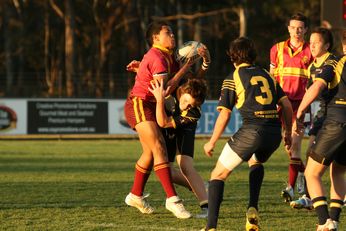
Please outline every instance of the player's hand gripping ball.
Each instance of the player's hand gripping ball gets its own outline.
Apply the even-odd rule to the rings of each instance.
[[[176,55],[175,53],[176,59],[177,61],[181,63],[186,63],[188,60],[192,65],[202,57],[199,54],[197,49],[200,47],[205,46],[201,43],[196,41],[189,41],[187,42],[186,42],[180,47],[176,50]]]

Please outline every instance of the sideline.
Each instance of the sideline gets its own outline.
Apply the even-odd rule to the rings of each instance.
[[[30,135],[24,134],[26,135],[0,135],[0,140],[86,140],[101,139],[105,139],[109,140],[114,139],[138,139],[138,138],[137,134],[129,135],[122,135],[116,134],[118,135],[108,134],[48,134]]]
[[[96,139],[105,140],[115,140],[113,139],[120,140],[125,140],[138,139],[138,135],[136,134],[125,134],[127,135],[121,134],[47,134],[31,135],[26,134],[22,135],[0,135],[0,140],[98,140]],[[211,135],[200,135],[196,134],[196,139],[209,139]],[[227,139],[228,134],[222,137]]]

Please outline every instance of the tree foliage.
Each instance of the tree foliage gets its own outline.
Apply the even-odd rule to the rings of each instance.
[[[87,97],[110,98],[125,98],[135,76],[126,72],[125,65],[134,59],[140,60],[148,48],[144,38],[146,28],[150,21],[160,19],[168,21],[172,26],[179,45],[188,40],[198,40],[206,44],[211,53],[212,63],[207,76],[210,88],[210,98],[217,98],[222,80],[232,69],[226,54],[229,42],[242,34],[255,40],[259,55],[257,62],[264,67],[269,67],[269,49],[276,42],[287,38],[288,34],[285,24],[288,17],[295,12],[302,12],[310,18],[312,25],[319,25],[320,0],[291,1],[287,0],[278,1],[272,0],[261,1],[251,0],[191,1],[175,0],[45,0],[6,0],[0,2],[0,96],[7,97]]]

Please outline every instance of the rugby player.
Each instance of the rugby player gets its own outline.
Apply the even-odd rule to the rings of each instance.
[[[170,211],[178,218],[185,219],[191,217],[191,214],[185,209],[181,199],[178,197],[172,181],[170,166],[167,157],[167,153],[164,139],[160,129],[156,122],[155,110],[156,106],[156,102],[155,98],[149,90],[150,82],[157,80],[163,80],[163,82],[171,91],[175,90],[184,74],[189,70],[191,63],[188,62],[179,69],[179,64],[174,60],[173,51],[175,47],[175,39],[171,28],[167,23],[160,21],[155,21],[148,26],[146,34],[146,39],[150,48],[143,58],[139,65],[134,85],[125,104],[124,111],[128,123],[138,134],[143,151],[135,166],[135,173],[133,185],[131,191],[125,198],[125,203],[130,206],[135,207],[143,213],[149,214],[155,211],[146,200],[146,196],[143,193],[145,185],[153,168],[166,194],[166,208]]]
[[[266,162],[271,155],[279,146],[281,142],[281,124],[277,109],[277,105],[282,106],[282,113],[285,129],[284,136],[285,146],[289,149],[291,144],[292,110],[291,104],[277,82],[267,71],[254,65],[256,53],[252,40],[242,37],[230,42],[229,54],[231,61],[235,67],[233,73],[222,82],[221,94],[217,108],[219,115],[214,126],[214,130],[210,139],[204,146],[204,151],[207,156],[212,156],[215,145],[222,134],[230,119],[233,106],[238,109],[243,119],[243,125],[229,140],[225,145],[211,174],[208,191],[209,211],[207,224],[204,230],[212,230],[217,228],[217,224],[220,206],[223,199],[224,185],[226,180],[233,170],[243,162],[247,161],[250,166],[250,196],[254,199],[249,201],[248,208],[246,215],[246,230],[259,230],[258,200],[262,183],[264,172],[262,163]],[[256,171],[257,168],[261,168],[261,171]],[[256,174],[251,174],[252,170]]]
[[[197,127],[197,122],[201,116],[201,110],[200,108],[207,95],[207,88],[206,81],[202,78],[190,78],[183,84],[177,88],[176,92],[168,96],[166,96],[162,81],[153,83],[150,90],[156,98],[157,105],[156,110],[156,115],[157,121],[160,127],[165,128],[162,130],[165,140],[168,153],[168,158],[171,164],[173,178],[173,182],[186,187],[193,191],[199,201],[201,209],[201,213],[196,215],[197,218],[206,218],[208,213],[208,198],[203,179],[201,177],[193,165],[195,132]],[[180,170],[175,170],[173,164],[176,158]]]
[[[309,78],[313,84],[308,89],[304,96],[301,104],[298,110],[307,111],[312,101],[317,100],[319,103],[320,108],[313,120],[312,126],[309,131],[309,142],[307,151],[307,155],[311,152],[310,148],[314,141],[316,136],[322,125],[327,113],[327,105],[335,94],[337,90],[336,86],[332,84],[336,72],[334,71],[338,58],[330,52],[333,50],[333,36],[330,30],[323,28],[317,28],[312,31],[310,38],[310,49],[314,59],[313,63],[309,67]],[[305,193],[299,200],[291,201],[290,206],[293,208],[302,209],[300,208],[312,209],[312,204],[307,189]],[[309,101],[305,100],[309,99]]]
[[[304,36],[308,29],[308,20],[301,12],[293,15],[289,18],[287,27],[290,35],[290,39],[278,43],[273,46],[270,51],[270,73],[276,78],[292,105],[294,115],[292,123],[295,121],[297,110],[306,90],[308,79],[308,67],[313,59],[310,51],[309,44],[304,41]],[[294,194],[294,190],[298,175],[300,180],[299,185],[304,185],[303,179],[304,165],[301,159],[301,145],[303,136],[303,132],[302,130],[300,134],[292,133],[292,144],[291,149],[287,150],[290,160],[288,171],[288,183],[285,189],[281,191],[281,195],[286,203],[293,200]],[[281,110],[279,107],[279,114]]]
[[[327,115],[322,127],[318,133],[310,151],[305,174],[308,188],[318,219],[318,224],[317,231],[337,231],[341,210],[344,204],[344,200],[346,191],[345,177],[346,167],[346,157],[345,153],[346,147],[346,69],[345,65],[346,59],[344,55],[337,64],[335,70],[336,72],[334,77],[330,82],[330,86],[337,89],[336,95],[329,103],[327,107]],[[315,88],[309,89],[303,100],[302,104],[297,113],[297,125],[295,131],[303,128],[302,118],[304,113],[305,105],[309,103],[317,93]],[[328,203],[322,181],[322,176],[330,165],[330,178],[331,182],[330,193],[330,209],[328,212]],[[326,83],[322,81],[323,85],[327,87]]]

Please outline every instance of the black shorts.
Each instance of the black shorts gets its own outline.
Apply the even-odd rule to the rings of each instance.
[[[311,127],[308,133],[309,136],[313,135],[316,136],[318,132],[322,127],[323,123],[325,119],[325,116],[316,115],[314,119],[313,120]]]
[[[183,155],[189,156],[193,158],[194,154],[194,148],[195,134],[196,128],[195,126],[192,126],[188,127],[175,129],[171,128],[167,129],[163,129],[163,135],[165,139],[167,150],[169,162],[173,162],[175,161],[175,157],[178,150],[178,154]]]
[[[314,143],[311,148],[311,152],[309,154],[310,157],[316,161],[324,165],[329,166],[334,160],[339,164],[346,166],[346,123],[343,123],[328,119],[327,118],[324,122],[322,127],[318,133]]]
[[[258,126],[248,125],[244,125],[229,139],[228,143],[234,152],[238,154],[240,158],[247,162],[254,153],[257,160],[262,163],[266,162],[272,154],[280,145],[282,137],[281,134],[281,127]]]

